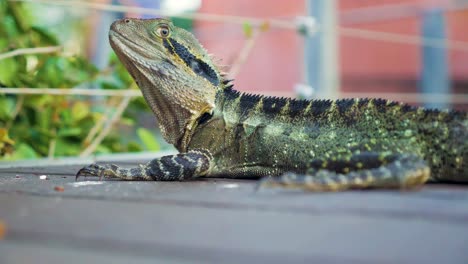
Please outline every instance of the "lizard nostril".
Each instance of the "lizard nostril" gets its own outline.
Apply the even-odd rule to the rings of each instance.
[[[124,22],[128,24],[129,22],[130,24],[130,19],[125,19]]]

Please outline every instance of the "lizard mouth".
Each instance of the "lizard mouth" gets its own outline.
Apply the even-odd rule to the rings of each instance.
[[[136,42],[123,35],[118,32],[111,30],[109,32],[109,37],[110,43],[113,49],[116,50],[122,51],[126,56],[128,56],[132,57],[137,54],[141,56],[141,54],[149,53],[148,52],[148,48],[146,48],[140,45]]]

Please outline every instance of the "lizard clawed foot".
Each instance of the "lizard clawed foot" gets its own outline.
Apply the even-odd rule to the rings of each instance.
[[[80,169],[75,176],[75,181],[77,181],[80,176],[88,177],[86,176],[98,176],[100,181],[101,179],[102,181],[102,177],[108,177],[115,176],[115,172],[111,165],[99,165],[94,163],[89,165],[88,165]]]

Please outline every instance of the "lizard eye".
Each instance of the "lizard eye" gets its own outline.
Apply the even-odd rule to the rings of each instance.
[[[156,32],[159,37],[165,38],[169,37],[170,33],[170,28],[166,25],[161,25],[157,28]]]

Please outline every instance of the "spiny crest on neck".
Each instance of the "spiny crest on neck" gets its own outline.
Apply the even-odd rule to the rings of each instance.
[[[422,119],[427,118],[436,117],[442,121],[449,121],[455,118],[466,118],[466,114],[458,111],[443,111],[436,109],[427,109],[389,100],[377,98],[364,98],[342,99],[335,100],[319,99],[309,100],[270,96],[246,93],[235,90],[229,82],[231,80],[226,80],[229,84],[223,92],[226,101],[229,104],[237,106],[242,116],[248,116],[255,112],[255,114],[263,114],[270,117],[286,116],[292,119],[297,117],[308,118],[327,118],[329,114],[346,118],[354,119],[368,109],[376,113],[387,114],[396,112],[403,115],[406,114],[414,115]]]
[[[231,79],[227,78],[227,74],[223,73],[221,75],[222,79],[222,83],[223,87],[222,85],[223,90],[229,91],[227,90],[233,90],[234,83],[233,85],[233,83],[234,79]]]

